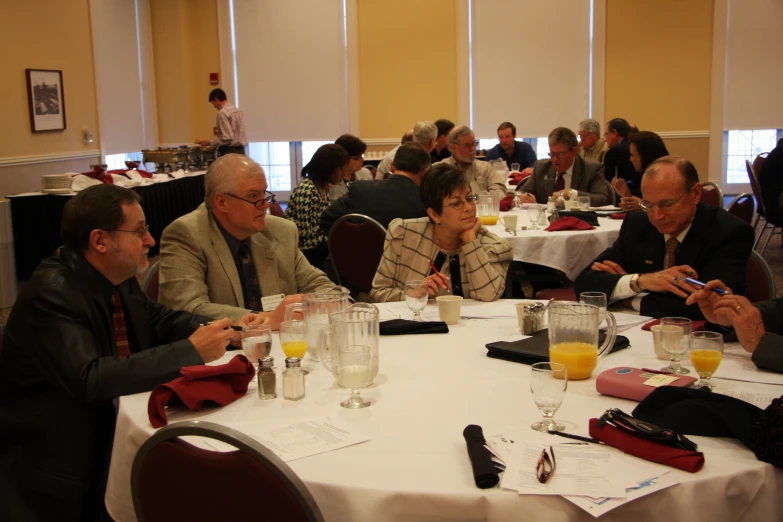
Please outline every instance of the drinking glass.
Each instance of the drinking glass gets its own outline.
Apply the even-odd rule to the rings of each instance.
[[[257,367],[259,359],[270,355],[272,342],[271,329],[268,325],[256,324],[258,325],[249,325],[242,328],[242,349],[245,356]]]
[[[690,359],[693,366],[696,371],[700,376],[700,380],[696,387],[706,387],[713,390],[713,385],[711,381],[711,377],[717,369],[722,359],[723,347],[723,337],[720,333],[705,331],[699,331],[691,333],[692,344],[690,348]]]
[[[519,172],[520,170],[520,164],[518,163],[512,163],[510,167],[512,172]]]
[[[671,361],[669,366],[662,368],[662,371],[674,374],[688,374],[691,372],[686,368],[682,368],[680,364],[680,357],[688,352],[691,341],[691,335],[692,327],[690,319],[677,317],[667,317],[660,320],[660,334],[664,350],[669,356]]]
[[[304,321],[283,321],[280,325],[279,335],[282,349],[286,358],[291,357],[297,357],[303,360],[309,346],[307,335],[306,326]],[[302,366],[303,373],[308,374],[310,373],[309,369]]]
[[[531,224],[533,230],[538,229],[538,222],[541,212],[541,208],[537,205],[530,205],[527,209],[527,216]]]
[[[531,425],[532,429],[542,432],[553,431],[563,431],[565,427],[553,420],[553,416],[561,405],[567,388],[567,370],[565,365],[560,363],[543,362],[533,364],[531,369],[530,388],[533,399],[542,414],[542,420]]]
[[[421,321],[421,314],[427,303],[429,297],[427,280],[412,280],[406,282],[404,287],[406,304],[413,314],[413,320],[417,321]]]
[[[590,206],[590,197],[588,196],[580,196],[577,198],[579,210],[586,211],[588,211]]]
[[[607,312],[607,297],[605,293],[601,292],[582,292],[579,297],[579,302],[582,303],[596,306],[603,312]]]
[[[370,405],[370,401],[365,400],[360,397],[360,392],[367,384],[369,380],[370,368],[370,347],[358,345],[346,345],[339,348],[338,356],[339,358],[339,368],[338,383],[342,386],[349,389],[351,393],[350,397],[340,403],[341,407],[352,409],[364,408]]]

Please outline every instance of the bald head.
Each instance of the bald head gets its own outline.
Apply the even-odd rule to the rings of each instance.
[[[215,197],[218,193],[234,193],[239,182],[242,178],[260,178],[265,179],[265,174],[262,167],[256,162],[246,156],[237,154],[227,154],[219,158],[213,163],[209,167],[205,175],[205,205],[211,210],[214,203]]]

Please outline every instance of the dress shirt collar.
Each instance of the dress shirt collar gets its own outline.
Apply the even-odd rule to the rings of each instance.
[[[684,240],[692,225],[692,221],[681,233],[676,236],[677,241],[678,241],[681,245]],[[664,234],[664,242],[668,241],[672,236],[667,234]]]
[[[217,219],[214,220],[217,226],[225,240],[234,260],[238,259],[240,247],[244,245],[249,249],[249,238],[242,241],[239,240],[225,230]]]

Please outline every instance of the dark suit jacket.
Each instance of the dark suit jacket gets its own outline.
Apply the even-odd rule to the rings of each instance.
[[[676,265],[688,265],[697,271],[699,279],[706,282],[715,279],[720,279],[739,295],[744,291],[746,266],[754,240],[753,230],[747,223],[723,210],[699,202],[691,228],[675,255]],[[619,264],[628,274],[657,272],[663,270],[666,249],[664,237],[649,221],[646,212],[633,212],[626,217],[620,231],[619,237],[612,246],[597,257],[594,261],[610,260]],[[667,292],[663,293],[651,293],[642,299],[640,311],[642,315],[657,317],[674,316],[703,319],[698,305],[686,306],[684,299]],[[588,291],[601,291],[610,297],[621,276],[591,269],[592,261],[577,278],[575,284],[576,295]]]
[[[408,219],[426,217],[426,210],[421,201],[419,187],[411,179],[401,175],[393,175],[386,179],[378,181],[357,181],[351,184],[348,193],[331,204],[322,214],[320,224],[322,231],[327,235],[333,223],[342,216],[352,213],[356,213],[366,215],[374,219],[386,228],[392,220],[397,218]]]
[[[642,173],[637,172],[630,160],[630,143],[627,139],[623,139],[620,143],[608,149],[604,158],[604,171],[607,181],[611,182],[615,175],[624,179],[635,196],[640,197],[640,186]]]
[[[590,196],[590,206],[603,206],[612,203],[613,193],[611,186],[606,180],[603,174],[603,164],[576,156],[574,163],[570,188],[579,191],[579,196]],[[522,183],[517,187],[517,191],[524,191],[534,194],[538,203],[547,203],[548,198],[553,194],[556,180],[556,172],[550,159],[542,160],[536,162],[532,174]]]
[[[754,304],[761,312],[766,332],[760,341],[752,355],[752,360],[758,367],[768,369],[776,372],[783,373],[783,298],[779,298],[774,300],[755,303]]]
[[[204,363],[187,337],[207,318],[169,311],[146,297],[134,277],[118,286],[129,328],[128,337],[133,353],[124,359],[116,356],[111,307],[102,288],[101,275],[81,256],[64,247],[59,255],[43,260],[17,300],[9,318],[0,359],[0,520],[92,520],[98,518],[103,505],[103,491],[111,450],[116,412],[113,400],[119,396],[143,392],[177,377],[181,367]]]
[[[779,226],[783,223],[783,207],[780,200],[783,189],[783,139],[781,139],[764,161],[758,173],[760,188],[766,211],[766,219]]]

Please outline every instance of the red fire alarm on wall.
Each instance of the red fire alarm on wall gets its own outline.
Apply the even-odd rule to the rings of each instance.
[[[210,73],[210,84],[213,85],[217,85],[219,82],[219,74],[217,73]]]

